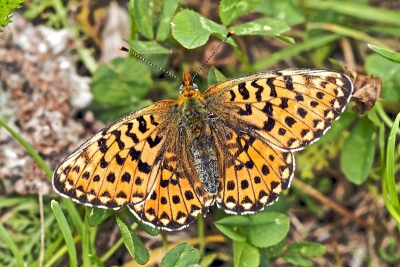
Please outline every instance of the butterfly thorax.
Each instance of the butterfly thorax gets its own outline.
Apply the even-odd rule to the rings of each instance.
[[[198,90],[196,85],[191,82],[190,75],[186,71],[182,76],[183,80],[183,84],[181,87],[178,103],[181,113],[180,132],[184,133],[191,154],[191,158],[189,160],[194,166],[197,173],[203,185],[205,190],[211,194],[215,194],[217,191],[219,179],[217,156],[217,149],[215,146],[215,141],[212,134],[210,122],[202,95]]]

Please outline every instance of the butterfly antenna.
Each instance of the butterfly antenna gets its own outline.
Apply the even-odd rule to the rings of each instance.
[[[220,43],[210,56],[198,70],[193,76],[191,82],[192,84],[194,80],[194,79],[198,74],[205,66],[209,61],[212,58],[222,45],[223,44],[225,43],[227,39],[233,35],[234,35],[234,31],[232,30],[228,32],[228,33]]]
[[[123,46],[119,46],[118,49],[122,51],[126,52],[137,57],[148,64],[160,70],[183,83],[177,76],[158,66],[152,63],[140,55],[133,51]]]

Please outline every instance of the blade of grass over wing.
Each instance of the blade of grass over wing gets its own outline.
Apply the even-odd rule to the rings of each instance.
[[[53,212],[59,225],[65,240],[68,250],[69,257],[70,261],[69,263],[71,267],[76,267],[78,266],[77,259],[77,255],[75,246],[71,231],[70,229],[67,221],[64,214],[61,209],[57,201],[53,200],[51,202],[51,206],[53,210]]]

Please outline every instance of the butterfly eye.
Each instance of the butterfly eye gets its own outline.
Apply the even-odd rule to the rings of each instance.
[[[207,119],[218,119],[218,116],[213,113],[209,113],[211,114],[208,114]]]

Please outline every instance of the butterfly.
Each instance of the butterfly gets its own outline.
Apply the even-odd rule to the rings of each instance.
[[[166,100],[158,102],[123,117],[104,128],[84,143],[62,162],[55,172],[53,178],[54,189],[61,195],[82,204],[99,208],[118,209],[126,205],[137,218],[148,225],[166,230],[178,230],[188,226],[200,214],[205,215],[213,204],[232,214],[251,214],[276,201],[281,191],[289,188],[295,167],[295,160],[292,152],[300,150],[318,139],[330,128],[331,122],[339,118],[349,100],[354,88],[350,78],[340,72],[316,69],[287,69],[262,72],[219,83],[201,93],[188,72],[183,73],[178,100]]]

